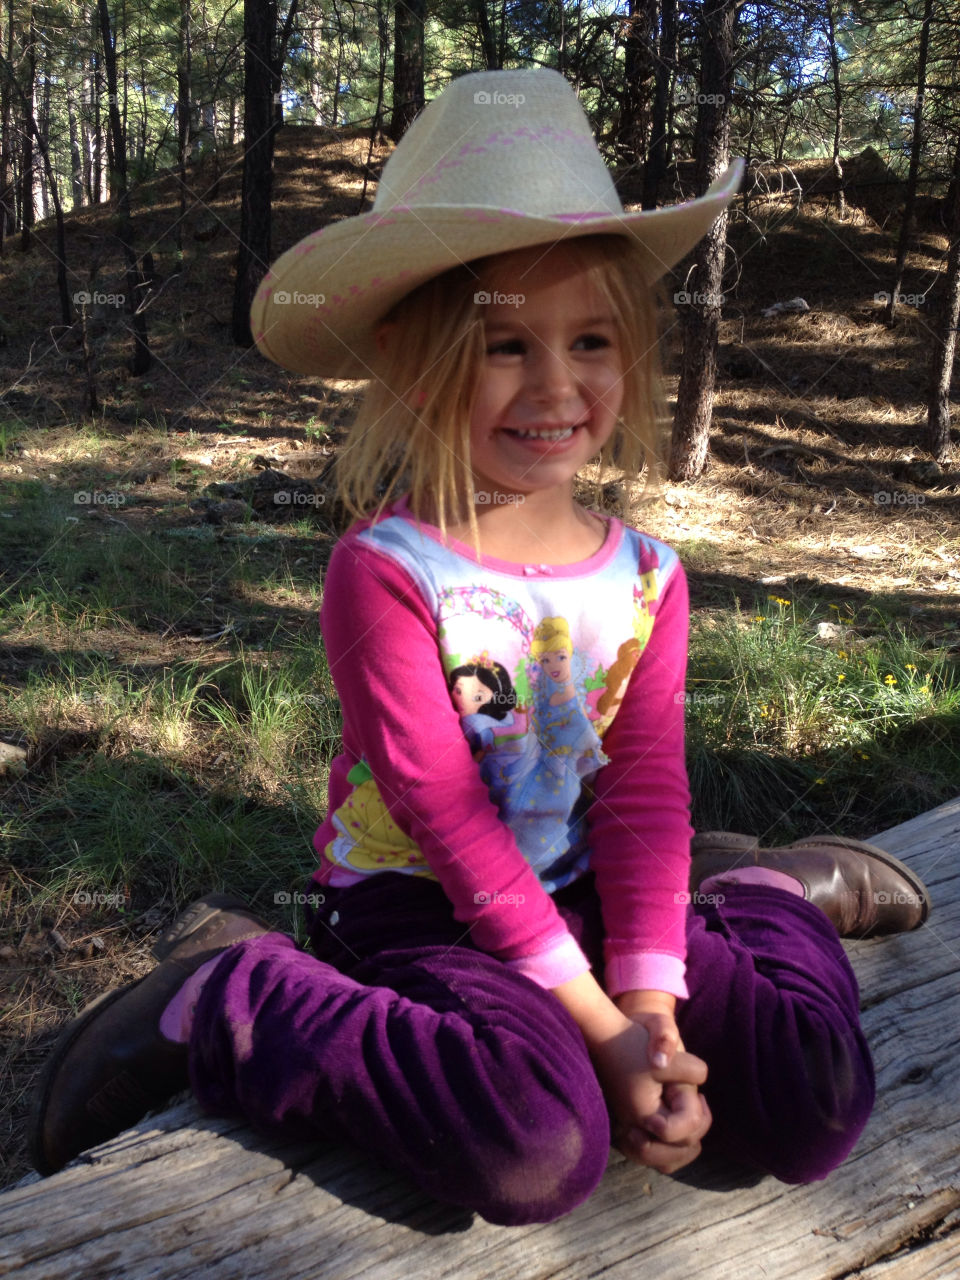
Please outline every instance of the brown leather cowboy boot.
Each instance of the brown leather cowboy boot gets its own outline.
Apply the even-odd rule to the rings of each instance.
[[[886,851],[867,843],[831,835],[806,839],[775,849],[760,848],[757,837],[727,832],[708,832],[693,837],[690,888],[693,893],[710,876],[722,876],[739,868],[754,866],[780,871],[797,879],[803,887],[805,898],[824,911],[842,937],[860,938],[892,934],[916,929],[927,920],[931,904],[925,884],[905,865]]]
[[[159,1024],[162,1013],[184,981],[206,961],[238,942],[269,932],[271,928],[232,897],[212,894],[194,903],[181,914],[152,950],[161,962],[143,978],[113,990],[93,1001],[65,1028],[53,1048],[39,1084],[30,1131],[30,1154],[33,1165],[42,1175],[56,1172],[76,1155],[117,1135],[176,1093],[189,1087],[186,1044],[175,1043],[160,1034]]]

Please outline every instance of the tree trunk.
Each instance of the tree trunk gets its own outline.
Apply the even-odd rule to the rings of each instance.
[[[84,169],[80,146],[80,132],[75,103],[74,92],[72,86],[67,86],[67,101],[71,170],[71,200],[73,209],[78,209],[84,204]]]
[[[929,451],[940,464],[946,465],[952,462],[950,392],[953,370],[958,321],[960,317],[960,138],[958,138],[953,165],[953,172],[945,221],[951,239],[945,275],[945,284],[938,317],[938,337],[931,365],[931,373],[927,431]]]
[[[237,257],[232,320],[232,336],[235,343],[246,346],[254,344],[248,314],[256,289],[269,266],[271,255],[271,209],[275,123],[272,76],[263,72],[272,65],[277,26],[277,0],[244,0],[244,156],[241,199],[240,244]]]
[[[486,69],[491,70],[500,69],[497,44],[487,9],[487,0],[476,0],[475,6],[478,29],[480,34]]]
[[[918,53],[917,88],[914,110],[914,122],[908,178],[898,244],[893,286],[884,313],[884,322],[892,326],[895,322],[897,301],[902,289],[907,254],[913,234],[914,212],[921,150],[923,143],[923,120],[926,86],[930,27],[934,0],[925,0]]]
[[[834,101],[833,172],[837,183],[837,201],[840,220],[844,219],[846,210],[843,186],[843,172],[840,153],[843,119],[843,101],[840,76],[840,61],[836,37],[835,20],[832,0],[825,0],[825,15],[827,20],[830,51],[832,84]]]
[[[31,247],[31,232],[35,222],[34,183],[34,135],[28,121],[34,117],[36,80],[35,35],[34,16],[32,6],[30,11],[28,44],[25,55],[26,73],[26,88],[23,96],[20,183],[20,201],[21,251],[28,252]]]
[[[15,227],[14,215],[15,205],[12,144],[12,114],[13,88],[9,74],[4,74],[0,79],[0,258],[3,254],[6,235],[13,234]],[[5,26],[0,23],[0,50],[5,52],[7,66],[12,69],[13,47],[13,0],[8,0]]]
[[[624,86],[621,101],[619,127],[617,132],[616,151],[621,163],[632,166],[640,163],[644,154],[647,129],[647,108],[650,96],[649,83],[654,70],[652,50],[657,28],[659,0],[629,0],[626,37],[624,45]]]
[[[36,132],[35,136],[39,149],[47,148],[49,141],[50,98],[50,78],[44,73],[43,78],[43,90],[39,105],[39,113],[36,119]],[[45,166],[37,163],[35,157],[34,170],[34,208],[39,208],[42,220],[46,220],[50,215],[51,196],[47,188]]]
[[[56,219],[57,235],[57,247],[56,254],[58,291],[63,325],[72,325],[73,318],[67,282],[66,247],[63,214],[56,177],[51,163],[48,142],[33,113],[30,97],[16,82],[12,65],[0,53],[0,77],[7,82],[20,98],[20,106],[24,127],[36,144],[46,180],[49,198],[52,202]]]
[[[424,25],[426,14],[426,0],[408,0],[397,5],[395,12],[393,106],[389,135],[396,144],[425,104],[424,77]]]
[[[133,241],[133,230],[127,179],[127,162],[126,143],[119,105],[117,57],[107,0],[98,0],[98,11],[107,80],[110,134],[114,161],[113,175],[117,198],[117,234],[126,262],[127,307],[130,312],[134,343],[131,371],[138,376],[147,371],[152,361],[148,340],[146,317],[142,306],[144,289],[144,282],[138,264]]]
[[[724,213],[697,247],[689,300],[682,308],[685,317],[681,369],[668,474],[673,481],[695,479],[703,470],[708,448],[716,370],[716,355],[722,299],[721,289],[726,243],[726,217]],[[697,159],[697,192],[702,195],[728,164],[730,106],[737,16],[740,0],[705,0],[701,15],[702,33],[701,93],[698,109],[694,148]]]
[[[662,0],[660,7],[660,30],[655,55],[654,88],[650,140],[644,172],[642,199],[642,209],[655,209],[660,187],[667,171],[668,125],[671,85],[674,73],[676,40],[677,0]]]

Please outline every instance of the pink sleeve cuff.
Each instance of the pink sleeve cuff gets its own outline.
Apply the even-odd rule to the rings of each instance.
[[[605,965],[605,983],[607,994],[612,998],[629,990],[655,990],[667,992],[679,998],[687,998],[689,994],[685,981],[685,962],[677,956],[658,952],[640,953],[608,956]]]
[[[527,977],[541,987],[552,989],[590,969],[590,965],[576,940],[568,933],[557,938],[547,949],[534,954],[502,962],[506,967]]]

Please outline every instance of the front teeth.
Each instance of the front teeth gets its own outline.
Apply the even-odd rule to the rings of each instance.
[[[544,432],[532,430],[526,430],[516,429],[514,433],[522,438],[533,439],[541,439],[555,442],[567,439],[572,435],[573,428],[569,427],[560,431]]]

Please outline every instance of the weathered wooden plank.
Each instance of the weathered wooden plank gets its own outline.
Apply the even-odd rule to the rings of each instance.
[[[953,1214],[932,1238],[919,1241],[893,1257],[857,1273],[858,1280],[948,1280],[960,1275],[960,1215]]]
[[[960,800],[874,839],[918,868],[936,894],[933,929],[851,947],[865,996],[864,1024],[874,1052],[879,1090],[876,1110],[853,1156],[825,1182],[792,1188],[768,1178],[739,1186],[729,1170],[707,1156],[675,1178],[663,1178],[613,1155],[603,1184],[585,1205],[556,1223],[504,1230],[431,1200],[358,1153],[256,1137],[238,1121],[203,1118],[192,1101],[183,1102],[87,1155],[54,1178],[29,1180],[0,1197],[0,1272],[29,1280],[104,1277],[296,1280],[406,1280],[413,1266],[423,1279],[487,1280],[492,1274],[516,1280],[633,1280],[646,1269],[660,1280],[765,1276],[775,1280],[830,1280],[862,1270],[863,1280],[945,1280],[960,1269],[956,1232],[948,1229],[960,1205],[960,1092],[955,1064],[960,1058],[960,878],[955,867],[960,842]],[[911,1241],[910,1251],[886,1262]]]

